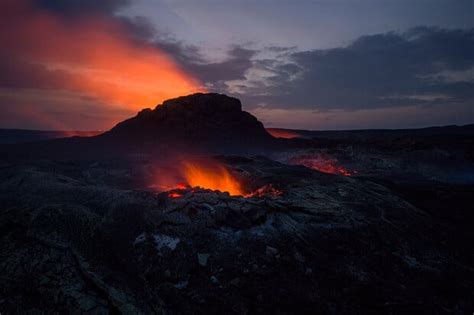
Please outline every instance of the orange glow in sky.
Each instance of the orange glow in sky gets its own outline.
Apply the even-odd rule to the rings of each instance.
[[[172,58],[150,43],[134,38],[132,34],[114,19],[97,16],[74,17],[74,21],[70,22],[64,17],[57,16],[49,12],[32,8],[26,0],[12,1],[7,0],[0,8],[8,13],[1,16],[7,26],[10,18],[15,27],[0,33],[0,41],[5,44],[2,49],[14,58],[43,67],[50,72],[45,79],[51,81],[52,89],[72,91],[97,99],[100,103],[113,108],[137,111],[146,107],[153,107],[166,99],[205,90],[201,87],[200,82],[184,71]],[[64,103],[64,107],[70,106]]]

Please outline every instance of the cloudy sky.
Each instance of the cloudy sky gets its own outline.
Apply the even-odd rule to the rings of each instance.
[[[240,98],[245,109],[258,117],[266,126],[309,129],[405,128],[438,125],[474,123],[474,0],[468,0],[225,0],[2,0],[0,7],[0,128],[103,130],[143,108],[155,106],[167,98],[203,91],[225,93]]]

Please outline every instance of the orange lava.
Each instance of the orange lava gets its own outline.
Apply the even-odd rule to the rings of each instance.
[[[170,192],[169,194],[168,192],[168,197],[171,198],[182,198],[184,195],[180,193],[174,192]]]
[[[218,190],[223,192],[227,192],[231,195],[245,195],[238,180],[234,178],[226,168],[218,164],[213,164],[190,162],[184,162],[183,167],[184,177],[189,186],[194,187],[199,187],[214,190]]]
[[[185,191],[192,191],[197,188],[216,190],[223,192],[227,192],[231,195],[244,195],[245,192],[239,180],[233,176],[227,168],[219,162],[210,158],[186,159],[177,159],[172,163],[168,163],[163,167],[158,168],[151,187],[160,191],[170,191],[169,197],[174,198],[179,198],[176,194],[181,194]]]
[[[337,159],[332,158],[324,154],[320,154],[316,155],[306,155],[292,158],[289,162],[290,164],[301,165],[321,172],[346,176],[352,176],[358,173],[356,170],[350,170],[340,165]]]
[[[202,189],[206,189],[229,193],[232,196],[241,196],[246,198],[270,196],[275,197],[281,196],[284,193],[271,184],[267,184],[249,193],[250,189],[246,189],[242,180],[234,176],[224,165],[219,162],[209,158],[191,160],[177,160],[173,166],[168,165],[157,170],[157,174],[151,187],[159,191],[166,191],[169,198],[181,198],[189,193],[193,193]]]
[[[281,196],[284,192],[276,188],[271,184],[267,184],[244,196],[244,197],[248,198],[255,197],[272,196],[274,197]]]

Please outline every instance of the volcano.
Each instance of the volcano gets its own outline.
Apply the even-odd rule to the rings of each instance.
[[[242,110],[241,102],[235,98],[220,94],[212,93],[205,94],[198,93],[191,95],[168,100],[158,105],[153,109],[145,109],[141,111],[134,117],[121,122],[109,131],[97,137],[97,139],[132,149],[145,150],[168,149],[181,151],[186,150],[224,153],[250,151],[254,152],[265,149],[275,142],[274,138],[266,131],[262,123],[249,113]]]
[[[238,99],[221,94],[213,93],[198,93],[165,101],[152,109],[145,109],[139,112],[136,116],[121,122],[107,132],[91,137],[77,137],[58,139],[35,143],[9,146],[5,154],[14,156],[25,155],[29,157],[53,158],[89,158],[144,154],[206,153],[228,154],[251,153],[255,154],[268,152],[280,146],[285,139],[278,139],[269,134],[259,120],[248,112],[242,110],[242,104]]]

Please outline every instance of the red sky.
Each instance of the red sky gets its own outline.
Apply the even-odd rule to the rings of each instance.
[[[0,5],[2,26],[0,31],[1,53],[0,68],[10,76],[3,78],[0,93],[4,104],[7,99],[10,107],[14,104],[17,122],[9,120],[12,126],[30,120],[36,121],[35,128],[50,129],[104,129],[112,127],[118,120],[123,119],[146,107],[153,107],[166,99],[203,90],[200,83],[163,52],[149,43],[137,39],[119,20],[96,14],[90,14],[71,17],[58,15],[35,7],[27,0],[6,0]],[[65,113],[79,112],[77,118],[71,117],[63,119]],[[9,122],[1,121],[3,127],[10,127],[4,125]]]

